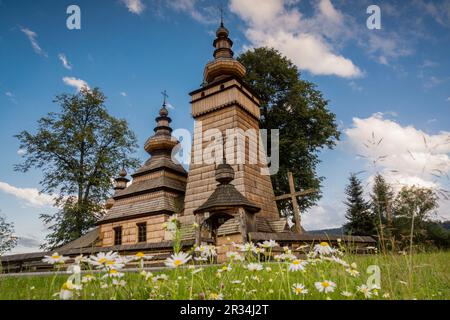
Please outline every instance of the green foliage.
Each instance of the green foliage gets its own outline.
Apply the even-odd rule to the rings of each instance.
[[[334,300],[351,299],[365,299],[363,295],[355,291],[355,287],[364,283],[369,275],[365,272],[369,266],[378,265],[381,270],[381,289],[378,296],[372,296],[372,299],[401,300],[422,299],[450,299],[450,288],[448,284],[448,264],[450,257],[450,252],[435,252],[437,253],[413,254],[414,269],[410,278],[408,274],[409,264],[408,256],[396,255],[360,255],[347,257],[349,263],[356,262],[362,275],[355,278],[350,276],[341,268],[335,264],[329,263],[320,265],[316,272],[311,272],[315,266],[306,272],[286,273],[285,268],[280,270],[277,263],[264,264],[264,267],[272,267],[272,272],[263,271],[252,273],[238,265],[233,265],[231,272],[223,272],[221,277],[216,276],[221,267],[205,266],[203,271],[193,274],[191,270],[185,268],[157,271],[154,275],[167,274],[169,280],[162,282],[154,282],[150,279],[146,281],[141,274],[131,272],[124,275],[123,280],[127,282],[126,288],[115,287],[101,288],[98,281],[85,284],[86,288],[79,299],[84,300],[109,300],[114,297],[119,300],[146,300],[150,298],[166,300],[177,299],[187,300],[192,299],[212,299],[211,295],[220,291],[226,300],[277,300],[290,299],[294,300],[309,299],[316,300],[330,298]],[[0,300],[52,300],[59,298],[52,295],[58,293],[67,279],[67,275],[50,276],[31,276],[0,278]],[[319,293],[314,286],[316,279],[329,279],[338,284],[335,292],[329,294]],[[302,283],[310,290],[307,296],[296,296],[291,289],[293,283]],[[342,295],[343,290],[355,294],[348,298]],[[238,278],[242,283],[237,285],[230,282]]]
[[[14,227],[13,223],[7,223],[6,218],[0,215],[0,256],[13,248],[17,245],[17,238],[13,235],[14,231]]]
[[[336,123],[335,115],[328,110],[328,103],[313,83],[301,79],[297,67],[289,60],[274,49],[266,48],[260,48],[242,53],[238,60],[247,68],[247,74],[244,80],[255,92],[259,96],[261,104],[261,118],[260,127],[264,129],[280,129],[280,169],[277,175],[272,176],[272,183],[276,194],[289,193],[289,186],[286,171],[292,171],[294,176],[296,188],[302,190],[310,188],[320,189],[321,182],[324,178],[318,176],[316,169],[320,161],[317,154],[324,148],[333,148],[340,135]],[[321,197],[320,191],[307,197],[298,198],[301,209],[313,206]],[[285,202],[284,209],[289,204]]]
[[[56,195],[55,204],[61,210],[53,216],[45,214],[41,216],[45,222],[51,224],[52,233],[47,239],[46,247],[53,248],[75,239],[85,233],[94,223],[96,215],[101,214],[100,205],[109,195],[112,184],[111,178],[118,173],[123,163],[127,167],[134,167],[138,166],[138,160],[127,155],[133,153],[137,147],[136,138],[125,120],[115,118],[108,113],[104,103],[106,98],[98,88],[91,90],[85,88],[76,94],[63,94],[56,97],[55,102],[60,105],[60,113],[51,113],[39,120],[37,132],[33,134],[27,131],[23,131],[16,136],[20,142],[20,148],[26,150],[24,162],[15,166],[15,171],[26,172],[32,168],[42,170],[43,178],[41,182],[43,192]]]
[[[394,208],[394,233],[397,239],[404,248],[411,240],[411,235],[414,243],[424,243],[428,240],[427,223],[436,209],[438,208],[438,199],[435,192],[431,189],[413,186],[409,187],[405,186],[400,191],[395,199]]]
[[[364,190],[361,181],[355,174],[351,174],[349,180],[349,184],[346,188],[345,192],[347,196],[345,203],[347,207],[346,217],[349,222],[344,226],[345,233],[353,235],[368,236],[372,235],[376,233],[375,218],[374,214],[370,209],[370,205],[364,198]]]

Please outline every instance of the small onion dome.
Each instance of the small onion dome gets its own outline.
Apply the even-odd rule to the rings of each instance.
[[[105,204],[105,208],[108,210],[112,208],[114,204],[114,202],[115,202],[113,198],[109,198],[109,200],[108,198]]]
[[[225,164],[219,164],[216,170],[215,177],[217,182],[221,184],[228,184],[232,181],[234,180],[235,174],[233,169],[229,164],[223,163]]]
[[[127,175],[127,173],[125,169],[123,167],[121,171],[120,171],[119,175],[121,178],[125,178]]]
[[[160,109],[159,114],[162,117],[167,117],[169,113],[165,105]]]
[[[225,28],[223,23],[221,23],[220,27],[217,29],[216,34],[217,37],[227,37],[229,34],[229,32],[227,28]]]

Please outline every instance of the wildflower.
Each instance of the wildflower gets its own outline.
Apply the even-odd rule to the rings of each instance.
[[[243,282],[239,280],[234,280],[230,282],[233,284],[240,284]]]
[[[88,283],[96,279],[95,278],[93,275],[88,274],[88,275],[83,276],[81,280],[82,283]]]
[[[265,241],[262,243],[257,244],[262,247],[267,249],[276,247],[277,246],[279,245],[275,242],[277,241],[271,240],[266,241],[268,240]]]
[[[354,295],[350,292],[348,291],[347,291],[343,291],[342,290],[341,295],[345,297],[350,297]]]
[[[308,293],[308,291],[303,284],[296,283],[292,285],[293,292],[297,295],[304,295]]]
[[[330,246],[327,242],[321,242],[321,243],[314,246],[314,251],[316,254],[323,255],[327,255],[332,254],[335,250],[332,248]]]
[[[63,264],[70,258],[66,257],[63,257],[56,252],[49,256],[43,256],[45,257],[41,260],[45,263],[52,264],[50,265],[59,264]]]
[[[230,251],[226,253],[227,258],[231,260],[232,261],[244,261],[244,257],[239,254],[238,252]]]
[[[63,284],[59,294],[60,299],[63,300],[69,300],[73,298],[74,292],[82,289],[81,285],[76,285],[71,282],[73,281],[68,280]]]
[[[170,278],[165,274],[161,274],[159,275],[158,275],[154,277],[153,277],[152,281],[153,279],[153,282],[164,281],[166,281]]]
[[[253,243],[249,242],[246,243],[242,245],[241,244],[237,244],[233,243],[234,246],[240,250],[238,251],[245,252],[254,252],[255,250],[255,245]]]
[[[102,277],[106,278],[107,277],[114,278],[120,278],[124,276],[124,274],[120,272],[119,272],[115,269],[110,269],[107,274],[106,274]]]
[[[127,281],[114,279],[113,278],[112,283],[113,285],[119,287],[125,287],[127,283],[125,282]]]
[[[194,252],[196,252],[200,254],[202,258],[209,258],[217,256],[217,254],[216,247],[213,245],[203,245],[196,247],[194,250]]]
[[[193,226],[194,229],[198,229],[199,228],[199,224],[195,222],[194,222],[192,226]]]
[[[210,294],[210,299],[213,300],[223,300],[223,294],[210,293],[212,294]]]
[[[110,251],[106,253],[102,252],[101,252],[96,255],[91,255],[89,259],[90,263],[98,269],[103,269],[108,270],[113,269],[117,270],[121,269],[125,266],[125,262],[118,254],[118,253]]]
[[[271,272],[272,270],[272,268],[271,267],[267,267],[264,269],[268,272]]]
[[[321,282],[315,282],[315,286],[318,291],[327,293],[330,292],[334,292],[336,285],[334,282],[327,280],[325,280]]]
[[[291,271],[301,271],[305,270],[305,266],[308,264],[304,261],[302,261],[298,259],[294,259],[290,264],[288,270]]]
[[[255,247],[254,246],[253,252],[256,254],[264,254],[265,250],[265,248]]]
[[[133,260],[150,260],[154,257],[150,255],[145,255],[143,252],[139,252],[134,255]]]
[[[168,267],[175,268],[180,266],[188,262],[191,258],[191,257],[189,254],[182,252],[174,254],[171,257],[166,259],[165,265]]]
[[[384,293],[383,296],[383,298],[390,298],[390,294],[388,293]]]
[[[218,271],[219,273],[226,272],[230,272],[232,269],[230,265],[226,266],[224,266],[220,269]]]
[[[361,284],[363,285],[357,287],[357,291],[363,294],[365,298],[371,298],[372,295],[371,288],[364,284]]]
[[[244,267],[250,271],[260,271],[264,268],[263,267],[261,264],[257,263],[250,263]]]
[[[360,273],[355,269],[349,268],[347,268],[346,271],[348,273],[352,276],[354,277],[358,277]]]
[[[335,256],[327,257],[320,256],[322,260],[331,261],[341,265],[345,267],[349,267],[349,264],[347,262],[342,259]]]

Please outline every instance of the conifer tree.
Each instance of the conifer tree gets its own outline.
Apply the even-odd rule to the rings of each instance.
[[[349,222],[343,226],[346,234],[365,236],[374,235],[376,232],[375,221],[374,216],[370,209],[370,204],[365,200],[363,195],[364,191],[361,181],[356,175],[352,173],[349,179],[349,184],[346,188],[345,192],[347,196],[345,203],[347,207],[346,217]]]

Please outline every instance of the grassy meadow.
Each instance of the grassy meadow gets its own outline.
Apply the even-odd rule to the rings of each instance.
[[[71,268],[72,274],[53,276],[0,277],[0,300],[9,299],[37,299],[41,300],[56,299],[80,299],[99,300],[120,299],[195,300],[234,299],[257,300],[290,299],[294,300],[313,299],[450,299],[450,252],[422,253],[411,255],[342,255],[323,253],[311,254],[305,259],[297,259],[287,250],[284,254],[276,257],[273,262],[260,262],[259,255],[269,255],[269,252],[254,254],[238,253],[230,254],[229,261],[221,266],[208,266],[203,252],[195,262],[188,253],[175,255],[166,262],[169,268],[156,272],[142,271],[130,273],[121,271],[120,256],[97,256],[87,264],[79,261],[78,267]],[[140,254],[135,258],[143,260],[147,256]],[[198,250],[206,252],[208,248]],[[90,268],[96,272],[85,270]],[[381,282],[377,282],[378,275]]]

